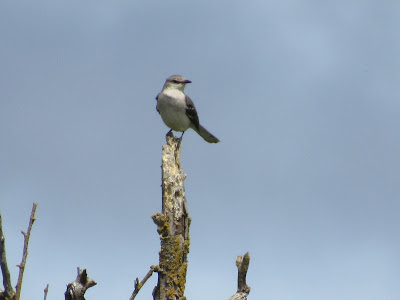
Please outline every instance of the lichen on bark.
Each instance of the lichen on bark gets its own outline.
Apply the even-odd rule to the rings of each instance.
[[[159,253],[158,283],[153,292],[153,296],[154,300],[168,300],[185,299],[184,295],[187,269],[187,258],[190,243],[189,236],[189,232],[190,220],[187,207],[184,184],[186,176],[180,165],[180,158],[181,144],[179,139],[172,136],[167,135],[167,144],[163,146],[162,157],[162,212],[152,216],[153,220],[157,226],[157,230],[160,235],[161,245],[161,250]]]

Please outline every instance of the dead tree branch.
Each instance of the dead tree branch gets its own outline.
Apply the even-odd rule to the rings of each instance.
[[[46,288],[44,290],[44,300],[48,299],[47,298],[47,296],[49,288],[49,284],[47,284]]]
[[[87,289],[96,285],[97,284],[93,279],[89,278],[87,274],[86,269],[82,270],[78,267],[78,269],[77,267],[78,273],[77,277],[75,281],[67,285],[67,289],[65,293],[65,300],[85,300],[84,295]]]
[[[157,267],[152,265],[149,271],[145,276],[141,282],[140,283],[138,278],[136,278],[135,283],[135,289],[131,296],[129,300],[133,300],[136,296],[142,287],[151,276]]]
[[[18,300],[20,299],[20,296],[22,284],[23,275],[25,268],[28,252],[28,246],[32,227],[35,220],[35,215],[37,204],[38,203],[33,203],[33,205],[29,223],[27,232],[21,231],[21,232],[24,236],[24,244],[22,260],[20,264],[18,265],[19,269],[19,274],[16,287],[16,295],[15,299]]]
[[[12,299],[15,295],[15,293],[12,286],[11,281],[10,273],[8,268],[6,256],[5,242],[5,238],[3,233],[2,222],[2,218],[0,213],[0,262],[3,280],[4,291],[0,291],[0,300],[3,299]]]
[[[250,291],[250,287],[246,284],[246,277],[249,265],[250,259],[249,253],[247,252],[243,257],[239,255],[236,261],[236,265],[238,269],[238,286],[237,293],[230,297],[228,300],[246,300],[248,295]]]
[[[189,231],[190,221],[185,194],[184,181],[186,176],[180,166],[180,156],[181,146],[180,139],[176,138],[171,135],[167,135],[167,144],[163,146],[162,155],[162,213],[158,213],[152,216],[153,220],[158,227],[157,230],[160,235],[161,245],[161,250],[159,254],[159,260],[158,279],[158,283],[153,292],[153,296],[154,300],[185,299],[184,294],[186,280],[187,264],[187,255],[189,252],[190,239],[189,241]]]

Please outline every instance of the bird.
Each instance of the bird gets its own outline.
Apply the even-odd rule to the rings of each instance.
[[[182,133],[180,140],[181,140],[185,131],[190,128],[197,132],[204,140],[210,143],[217,143],[221,141],[207,130],[200,124],[197,112],[194,104],[190,97],[185,94],[184,91],[185,85],[192,82],[181,75],[173,75],[167,78],[161,92],[156,96],[157,104],[156,108],[166,126],[170,128],[170,130],[167,135],[172,133],[172,130]]]

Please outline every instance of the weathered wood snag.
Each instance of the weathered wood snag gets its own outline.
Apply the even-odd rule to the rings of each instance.
[[[236,261],[236,265],[238,269],[238,284],[237,293],[230,297],[228,300],[246,300],[248,295],[250,291],[250,287],[246,284],[246,277],[249,265],[250,259],[249,253],[248,252],[242,257],[243,256],[238,256]]]
[[[184,295],[188,262],[187,258],[190,243],[189,230],[191,220],[189,216],[185,194],[184,181],[186,176],[180,166],[181,140],[169,134],[166,136],[167,144],[163,146],[162,155],[162,212],[152,216],[161,240],[161,250],[159,254],[159,266],[152,265],[141,282],[137,277],[134,283],[135,288],[129,300],[134,299],[142,287],[154,272],[158,273],[158,282],[153,291],[153,300],[187,300]],[[19,300],[21,291],[22,281],[28,253],[28,245],[32,227],[35,220],[36,203],[34,202],[27,232],[22,231],[24,238],[24,245],[22,261],[19,265],[19,274],[15,291],[13,290],[6,258],[5,239],[3,232],[1,214],[0,215],[0,264],[3,280],[4,291],[0,289],[0,300]],[[65,300],[85,300],[84,296],[86,291],[97,284],[94,280],[88,277],[86,269],[82,270],[78,267],[78,273],[75,281],[68,284],[65,294]],[[238,270],[238,292],[227,300],[246,300],[251,288],[245,282],[251,256],[247,253],[243,256],[238,256],[236,263]],[[44,291],[44,300],[46,300],[49,286],[48,284]]]
[[[78,272],[76,280],[71,283],[67,284],[67,289],[65,293],[65,300],[85,300],[84,295],[87,289],[97,284],[93,279],[89,278],[87,274],[86,269],[82,270],[78,267],[77,270]]]
[[[161,245],[161,250],[159,253],[159,265],[157,270],[158,274],[158,283],[153,292],[153,296],[154,300],[169,300],[186,299],[184,295],[186,279],[187,265],[187,258],[190,243],[189,236],[189,231],[190,221],[185,194],[184,183],[186,176],[180,166],[180,154],[181,148],[180,139],[176,138],[171,135],[167,135],[167,144],[163,146],[162,157],[162,212],[152,216],[153,220],[158,227],[157,230],[160,235]]]

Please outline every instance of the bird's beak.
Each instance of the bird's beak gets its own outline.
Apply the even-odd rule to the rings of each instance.
[[[184,83],[193,83],[189,80],[185,80]]]

